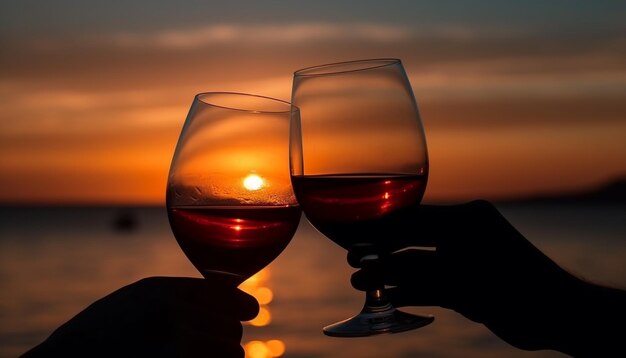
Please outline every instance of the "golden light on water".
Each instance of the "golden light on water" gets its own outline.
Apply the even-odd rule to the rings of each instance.
[[[266,305],[270,303],[273,299],[273,294],[272,290],[267,287],[259,287],[254,291],[253,295],[258,301],[260,305]]]
[[[278,357],[283,355],[285,351],[285,347],[284,343],[280,340],[270,340],[265,342],[256,340],[248,342],[244,345],[244,349],[246,354],[246,358],[269,358]]]
[[[266,306],[261,305],[259,311],[258,315],[253,319],[247,322],[250,325],[258,327],[268,326],[271,322],[271,314],[269,310]]]
[[[258,315],[252,320],[245,322],[246,325],[256,327],[264,327],[269,325],[272,321],[272,317],[269,306],[273,299],[273,291],[267,286],[270,276],[270,272],[267,267],[260,271],[241,284],[239,288],[245,292],[253,296],[258,302],[260,306]],[[284,342],[277,339],[273,339],[267,341],[251,340],[243,344],[246,358],[272,358],[282,356],[286,349]]]
[[[244,349],[246,353],[246,357],[253,358],[266,358],[269,352],[269,350],[263,342],[254,340],[249,342],[244,345]]]
[[[251,294],[252,289],[260,286],[269,280],[270,276],[270,272],[268,268],[265,268],[260,271],[256,273],[245,281],[239,286],[240,289]]]
[[[267,346],[274,357],[277,357],[282,355],[285,351],[285,345],[283,341],[279,340],[270,340],[266,342],[266,346]]]
[[[244,188],[245,188],[250,191],[255,191],[261,189],[265,184],[265,182],[263,178],[256,174],[250,174],[244,178],[243,183]]]

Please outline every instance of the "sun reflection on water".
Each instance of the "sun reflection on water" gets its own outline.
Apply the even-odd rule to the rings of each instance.
[[[279,357],[283,355],[285,351],[285,344],[280,340],[270,340],[265,342],[257,340],[253,340],[248,342],[244,344],[244,349],[246,354],[246,358],[268,358]]]
[[[243,324],[256,327],[261,327],[268,326],[271,322],[272,318],[269,306],[273,299],[273,291],[267,286],[270,278],[270,272],[268,268],[265,268],[241,284],[239,288],[245,292],[255,297],[259,303],[260,307],[259,314],[253,319]],[[286,349],[284,342],[278,339],[272,339],[267,341],[255,340],[251,340],[243,343],[246,358],[270,358],[279,357],[283,355]]]

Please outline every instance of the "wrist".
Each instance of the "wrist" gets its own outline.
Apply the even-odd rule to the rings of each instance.
[[[566,302],[558,309],[559,313],[555,318],[563,321],[556,323],[555,327],[563,327],[555,336],[554,349],[576,357],[621,356],[618,352],[626,354],[626,350],[622,343],[624,334],[623,323],[626,319],[626,292],[621,290],[595,284],[577,278],[573,285]]]

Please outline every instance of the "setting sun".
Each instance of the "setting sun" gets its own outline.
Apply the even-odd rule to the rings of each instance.
[[[243,181],[243,185],[247,190],[254,191],[261,189],[264,185],[264,181],[261,177],[256,174],[249,174]]]

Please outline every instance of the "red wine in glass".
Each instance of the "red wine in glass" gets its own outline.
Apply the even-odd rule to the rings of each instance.
[[[298,206],[284,206],[280,207],[266,206],[257,207],[199,206],[170,207],[168,213],[172,230],[180,246],[189,259],[203,275],[211,275],[221,273],[231,276],[238,284],[272,262],[286,247],[295,233],[302,213]]]
[[[378,245],[380,240],[386,240],[386,237],[378,235],[368,235],[372,232],[383,232],[388,225],[406,212],[419,204],[425,190],[427,179],[426,175],[371,174],[329,175],[292,176],[292,184],[297,198],[312,225],[330,239],[346,249],[350,249],[353,245],[364,244]]]

